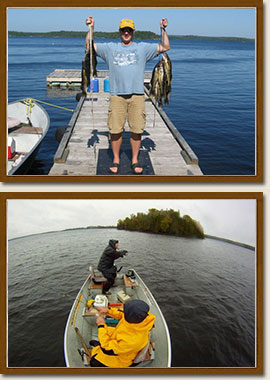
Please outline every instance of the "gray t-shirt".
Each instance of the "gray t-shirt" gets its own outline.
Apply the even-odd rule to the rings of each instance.
[[[156,57],[157,55],[157,44],[141,42],[138,43],[134,42],[130,45],[126,46],[119,42],[117,43],[111,42],[109,43],[97,43],[97,55],[104,59],[108,66],[110,74],[110,91],[112,95],[144,94],[144,73],[146,62]]]

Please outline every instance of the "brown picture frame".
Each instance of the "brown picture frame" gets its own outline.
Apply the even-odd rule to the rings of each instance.
[[[117,175],[113,176],[108,175],[82,176],[77,176],[63,175],[59,176],[37,175],[21,175],[7,176],[6,171],[6,149],[7,133],[3,122],[2,129],[4,138],[0,142],[0,180],[3,182],[18,183],[25,182],[35,182],[43,183],[50,182],[55,183],[64,182],[75,182],[82,183],[86,182],[99,183],[101,182],[106,183],[154,183],[161,182],[174,183],[178,182],[203,183],[216,183],[220,182],[233,183],[237,182],[248,183],[257,183],[263,181],[263,0],[191,0],[193,1],[185,0],[181,2],[173,0],[166,1],[160,0],[157,3],[150,0],[146,3],[140,0],[136,1],[132,0],[129,4],[129,8],[133,6],[138,8],[151,7],[178,8],[185,7],[192,8],[229,7],[233,8],[242,7],[249,7],[256,8],[256,114],[256,138],[255,161],[256,171],[255,175],[205,175],[199,176],[195,175],[183,176],[149,176],[145,175],[137,176],[132,175],[121,176]],[[7,23],[6,12],[9,7],[44,7],[48,8],[59,7],[67,8],[78,7],[78,3],[73,0],[62,1],[64,0],[48,1],[44,2],[40,0],[2,0],[0,6],[0,39],[6,43],[0,45],[0,55],[1,59],[0,64],[0,76],[1,94],[7,94],[7,52],[6,48],[7,34]],[[6,114],[7,100],[3,95],[0,100],[0,110],[1,120],[6,120]],[[90,3],[94,6],[111,8],[112,4],[108,0],[103,0],[102,3],[98,2]],[[89,3],[85,0],[80,0],[80,7],[89,7]],[[117,7],[121,8],[123,4],[119,0],[115,0],[113,6]]]
[[[1,294],[0,311],[1,352],[0,359],[0,372],[4,374],[83,374],[87,375],[98,374],[143,374],[150,375],[168,374],[172,375],[185,374],[211,374],[244,375],[242,374],[254,375],[263,374],[263,193],[259,192],[225,192],[215,193],[211,192],[205,193],[178,193],[174,192],[160,193],[148,192],[150,193],[142,193],[138,192],[132,193],[66,193],[53,192],[27,193],[9,192],[7,193],[0,193],[1,219],[0,223],[1,237],[1,249],[0,266],[1,270],[0,283]],[[164,368],[96,368],[24,368],[11,368],[7,367],[7,261],[7,201],[13,199],[111,199],[128,199],[132,200],[141,199],[214,199],[251,199],[256,200],[256,217],[257,223],[256,230],[257,234],[256,243],[256,367],[248,368],[182,368],[178,367]]]

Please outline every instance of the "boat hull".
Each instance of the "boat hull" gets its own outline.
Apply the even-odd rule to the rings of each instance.
[[[86,346],[89,347],[89,341],[92,339],[98,339],[98,334],[95,315],[87,315],[89,309],[87,306],[88,299],[93,299],[96,295],[101,294],[101,288],[93,283],[91,273],[86,280],[77,296],[70,312],[66,326],[64,340],[64,350],[66,366],[74,368],[85,367],[85,363],[80,355],[78,350],[83,349],[82,341],[76,331],[77,328],[81,335]],[[134,287],[127,285],[123,275],[118,275],[114,287],[110,289],[111,295],[108,296],[109,304],[119,303],[122,300],[118,298],[119,292],[132,299],[140,299],[146,302],[150,308],[150,312],[156,316],[155,325],[151,332],[151,335],[155,348],[152,358],[153,359],[140,363],[138,367],[171,367],[171,344],[169,332],[165,319],[157,303],[149,290],[137,273],[133,270],[136,277],[136,282]]]
[[[8,129],[8,137],[14,140],[16,153],[14,157],[7,160],[7,175],[16,175],[27,174],[37,154],[41,144],[49,128],[50,122],[49,116],[44,108],[37,103],[33,101],[29,104],[29,99],[24,99],[9,104],[7,112],[8,116],[8,120],[12,119],[13,120],[17,119],[21,124]]]

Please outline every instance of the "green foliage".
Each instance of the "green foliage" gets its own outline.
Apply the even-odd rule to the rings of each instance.
[[[251,38],[233,37],[223,37],[207,36],[187,35],[170,35],[169,37],[170,39],[187,40],[194,40],[213,41],[223,41],[242,42],[254,42],[255,40]]]
[[[8,34],[9,37],[25,37],[29,36],[36,37],[74,37],[85,38],[86,35],[86,31],[63,31],[41,32],[27,32],[9,31]],[[250,42],[254,42],[255,40],[250,38],[228,37],[201,36],[191,35],[168,35],[171,40],[179,39],[177,40],[199,40],[222,41]],[[161,36],[151,31],[136,31],[133,38],[138,40],[143,39],[159,40]],[[120,39],[119,31],[111,32],[103,32],[95,31],[93,35],[97,38]]]
[[[129,217],[127,217],[123,220],[118,220],[117,228],[126,230],[135,231],[156,233],[173,235],[187,237],[192,237],[203,238],[205,237],[203,229],[199,222],[195,221],[189,216],[185,214],[182,218],[179,212],[172,209],[168,210],[158,210],[154,208],[149,209],[147,214],[140,212],[135,215],[133,214]]]
[[[29,36],[42,37],[72,37],[85,38],[86,34],[86,31],[82,32],[78,31],[63,31],[41,32],[25,32],[9,31],[8,34],[9,37],[25,37]],[[150,31],[136,31],[133,39],[160,39],[160,36]],[[94,37],[99,38],[119,39],[120,37],[119,31],[113,32],[101,32],[95,31]]]

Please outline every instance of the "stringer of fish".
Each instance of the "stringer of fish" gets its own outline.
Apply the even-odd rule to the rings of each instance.
[[[93,35],[93,30],[91,25],[89,25],[89,38],[85,54],[84,61],[82,61],[82,77],[81,88],[84,95],[87,96],[88,90],[90,88],[89,94],[91,99],[91,111],[92,115],[93,129],[95,124],[94,118],[93,105],[93,79],[97,77],[97,73],[96,69],[97,63],[96,53],[94,48]],[[96,157],[96,142],[93,147],[94,151],[95,159]]]
[[[150,83],[150,90],[149,94],[155,101],[158,107],[163,107],[163,100],[165,105],[169,103],[169,97],[171,92],[172,70],[172,66],[171,62],[167,53],[162,53],[162,59],[158,62],[154,68],[152,73],[152,77]],[[155,124],[155,117],[154,122]]]

